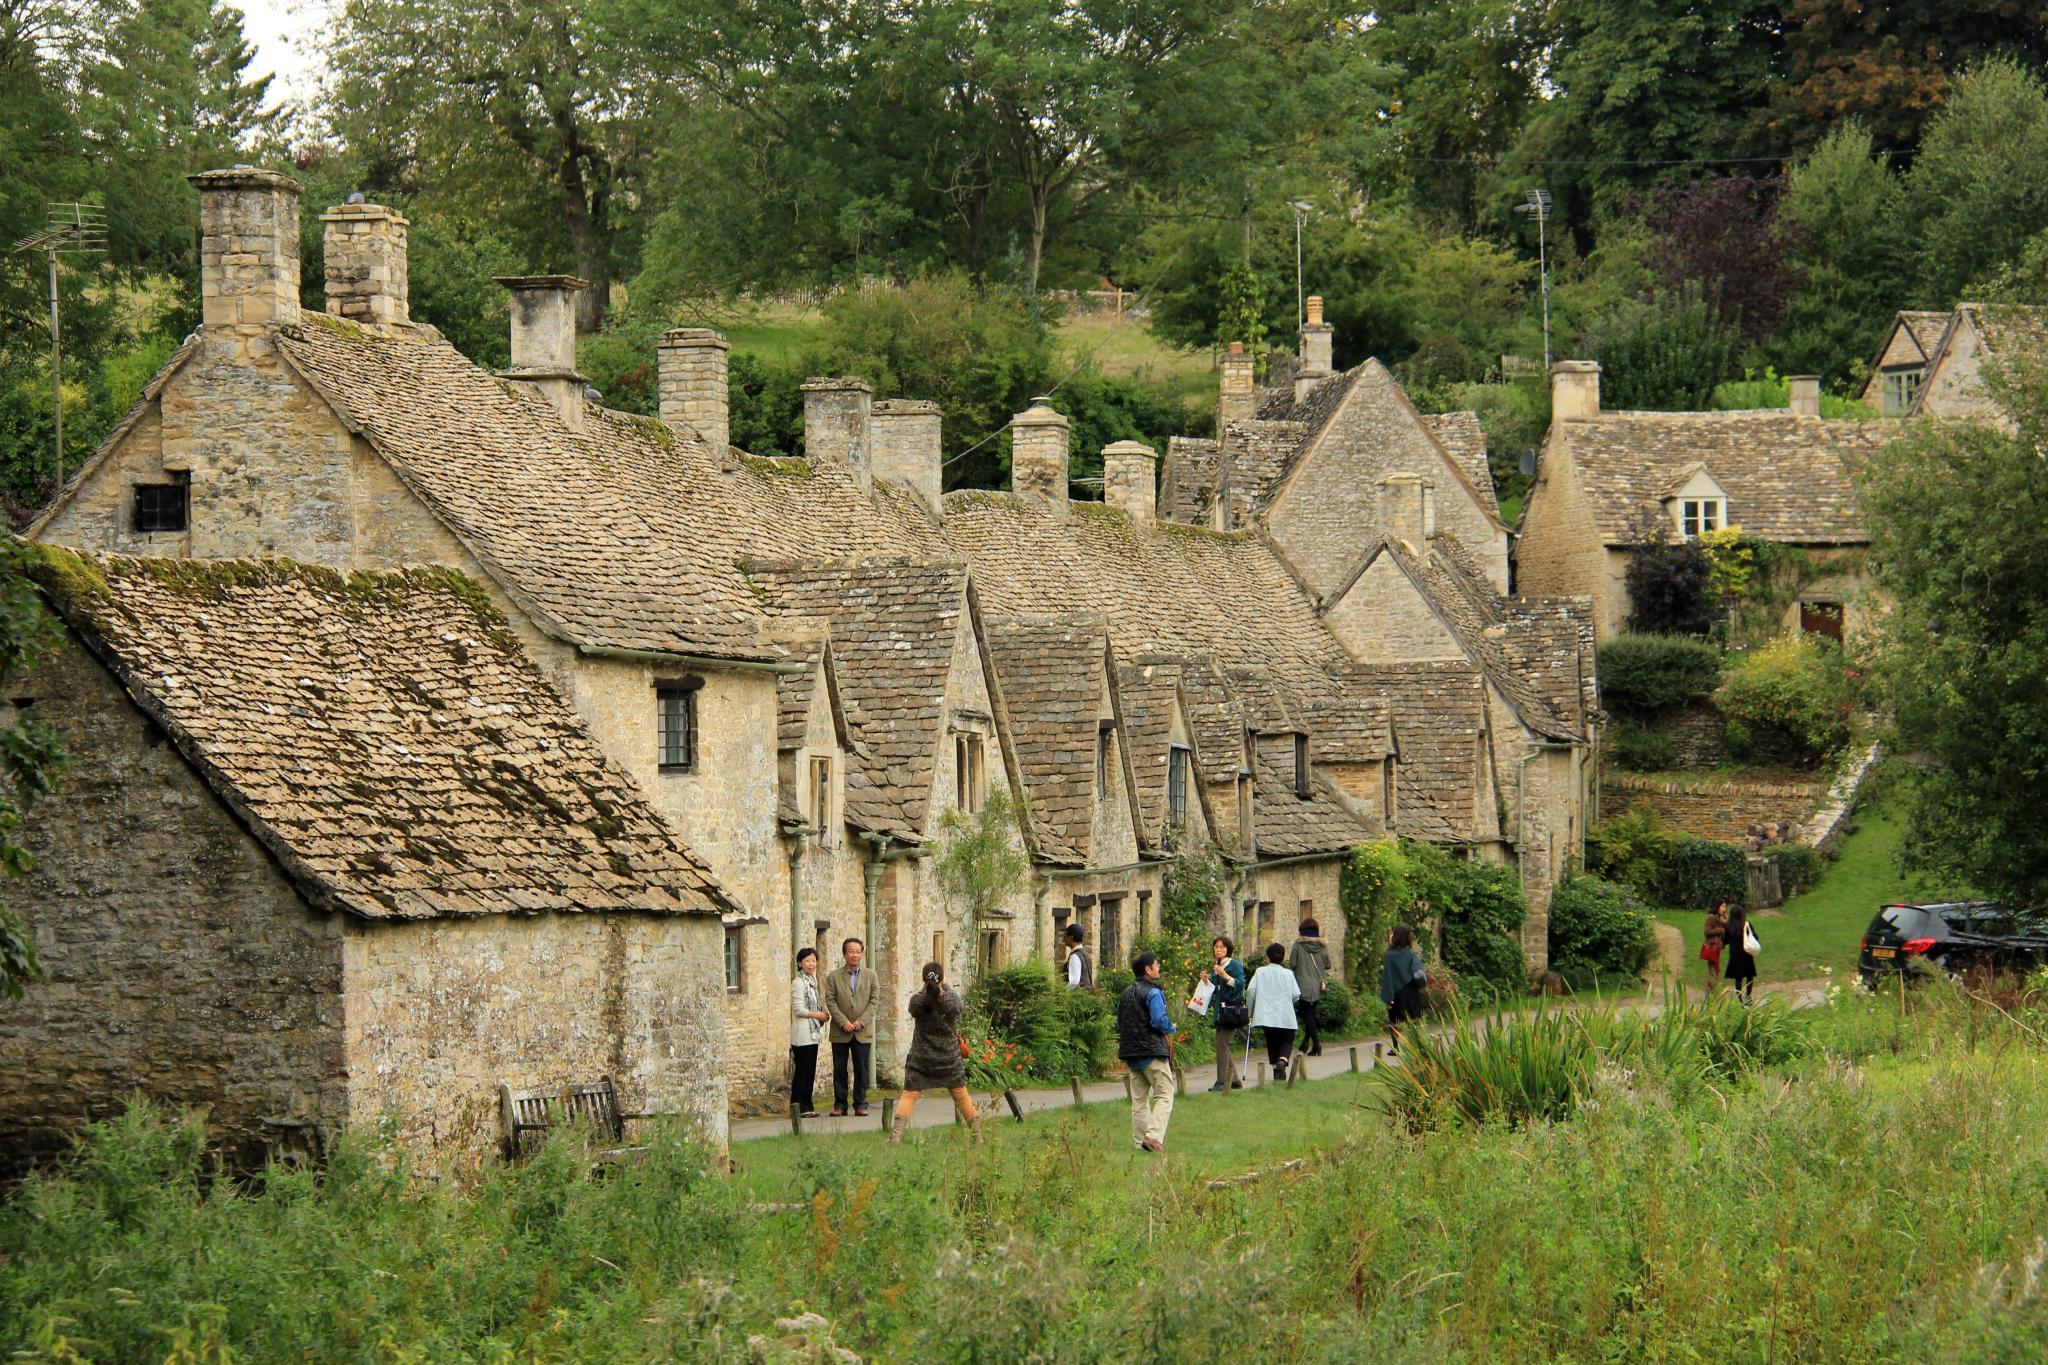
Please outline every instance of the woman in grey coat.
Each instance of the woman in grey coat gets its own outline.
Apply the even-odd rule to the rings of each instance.
[[[1294,976],[1300,992],[1298,1007],[1301,1052],[1309,1056],[1321,1056],[1318,1005],[1325,992],[1330,965],[1329,949],[1320,939],[1318,920],[1311,917],[1300,920],[1298,940],[1289,953],[1286,965]]]
[[[967,1089],[965,1050],[957,1027],[963,1006],[958,994],[943,984],[943,966],[935,961],[925,963],[922,973],[923,989],[910,998],[908,1009],[913,1021],[913,1038],[905,1060],[905,1083],[894,1117],[889,1141],[899,1142],[923,1090],[939,1087],[949,1090],[959,1113],[971,1127],[975,1142],[981,1141],[980,1118]]]

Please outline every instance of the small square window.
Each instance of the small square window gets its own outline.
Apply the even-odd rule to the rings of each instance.
[[[657,684],[658,736],[658,765],[661,772],[675,773],[693,771],[695,766],[697,729],[697,699],[702,680],[690,680],[685,682]]]
[[[1723,520],[1723,505],[1720,499],[1687,499],[1682,501],[1681,518],[1681,530],[1686,539],[1694,539],[1705,533],[1720,530]]]
[[[187,529],[189,513],[189,473],[173,472],[171,482],[159,484],[136,484],[134,491],[134,530],[139,533],[183,532]]]
[[[741,927],[727,926],[725,930],[725,972],[726,988],[729,993],[741,993],[744,989],[744,957]]]

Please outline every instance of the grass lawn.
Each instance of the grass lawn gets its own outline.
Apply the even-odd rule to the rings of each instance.
[[[1781,914],[1763,914],[1756,924],[1765,949],[1758,959],[1759,981],[1812,979],[1830,967],[1839,979],[1854,973],[1860,937],[1878,905],[1899,899],[1937,899],[1953,893],[1901,875],[1897,860],[1904,834],[1905,816],[1887,806],[1857,813],[1858,828],[1842,842],[1839,859],[1828,868],[1817,887],[1785,902]],[[1684,932],[1692,979],[1704,970],[1696,965],[1704,917],[1699,911],[1660,911],[1658,918]]]
[[[1207,351],[1186,351],[1165,345],[1152,336],[1144,319],[1127,316],[1120,325],[1112,315],[1082,314],[1063,318],[1058,328],[1062,352],[1070,364],[1092,354],[1093,367],[1107,375],[1133,378],[1161,388],[1183,403],[1213,407],[1217,380]]]
[[[1376,1104],[1369,1074],[1344,1075],[1298,1085],[1215,1095],[1202,1090],[1176,1100],[1167,1135],[1166,1171],[1176,1179],[1214,1178],[1259,1170],[1330,1147]],[[818,1157],[855,1162],[861,1171],[885,1179],[930,1167],[936,1153],[952,1151],[967,1140],[965,1128],[948,1126],[907,1132],[901,1146],[888,1145],[879,1129],[852,1135],[772,1138],[733,1144],[738,1182],[754,1197],[764,1201],[807,1201],[818,1186]],[[1077,1148],[1114,1154],[1105,1169],[1134,1184],[1152,1179],[1162,1162],[1132,1149],[1127,1103],[1100,1103],[1030,1115],[1021,1126],[1002,1109],[983,1113],[987,1152],[1010,1174],[1021,1178],[1044,1163]],[[920,1107],[951,1105],[944,1096],[924,1098]]]

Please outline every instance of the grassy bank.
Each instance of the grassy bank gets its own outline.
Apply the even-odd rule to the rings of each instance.
[[[750,1144],[731,1180],[677,1133],[662,1134],[648,1162],[595,1181],[568,1144],[469,1188],[409,1180],[359,1145],[338,1152],[324,1177],[281,1173],[258,1195],[203,1184],[196,1139],[143,1111],[97,1134],[64,1178],[34,1182],[0,1208],[0,1348],[27,1359],[485,1360],[806,1359],[825,1341],[880,1359],[1166,1360],[1229,1353],[1251,1359],[1698,1360],[2035,1359],[2048,1343],[2048,1293],[2036,1269],[2048,1220],[2048,1000],[2009,993],[1995,1008],[1936,988],[1901,1003],[1848,992],[1796,1020],[1803,1044],[1766,1070],[1683,1082],[1647,1051],[1597,1065],[1564,1120],[1417,1128],[1389,1117],[1375,1084],[1345,1077],[1291,1093],[1190,1098],[1177,1111],[1164,1161],[1137,1158],[1115,1108],[993,1129],[981,1148],[944,1129],[894,1151],[877,1139]],[[1301,1169],[1218,1191],[1211,1177],[1304,1156]],[[1939,1176],[1902,1178],[1919,1152]]]

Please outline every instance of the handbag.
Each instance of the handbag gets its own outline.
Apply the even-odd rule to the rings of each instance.
[[[1698,956],[1702,960],[1712,962],[1718,961],[1720,956],[1720,943],[1710,940],[1702,943]]]
[[[1217,1028],[1235,1030],[1247,1027],[1250,1021],[1249,1007],[1243,1000],[1223,1003],[1217,1007]]]
[[[1745,919],[1743,930],[1743,945],[1744,951],[1753,957],[1760,954],[1762,945],[1751,924]]]

